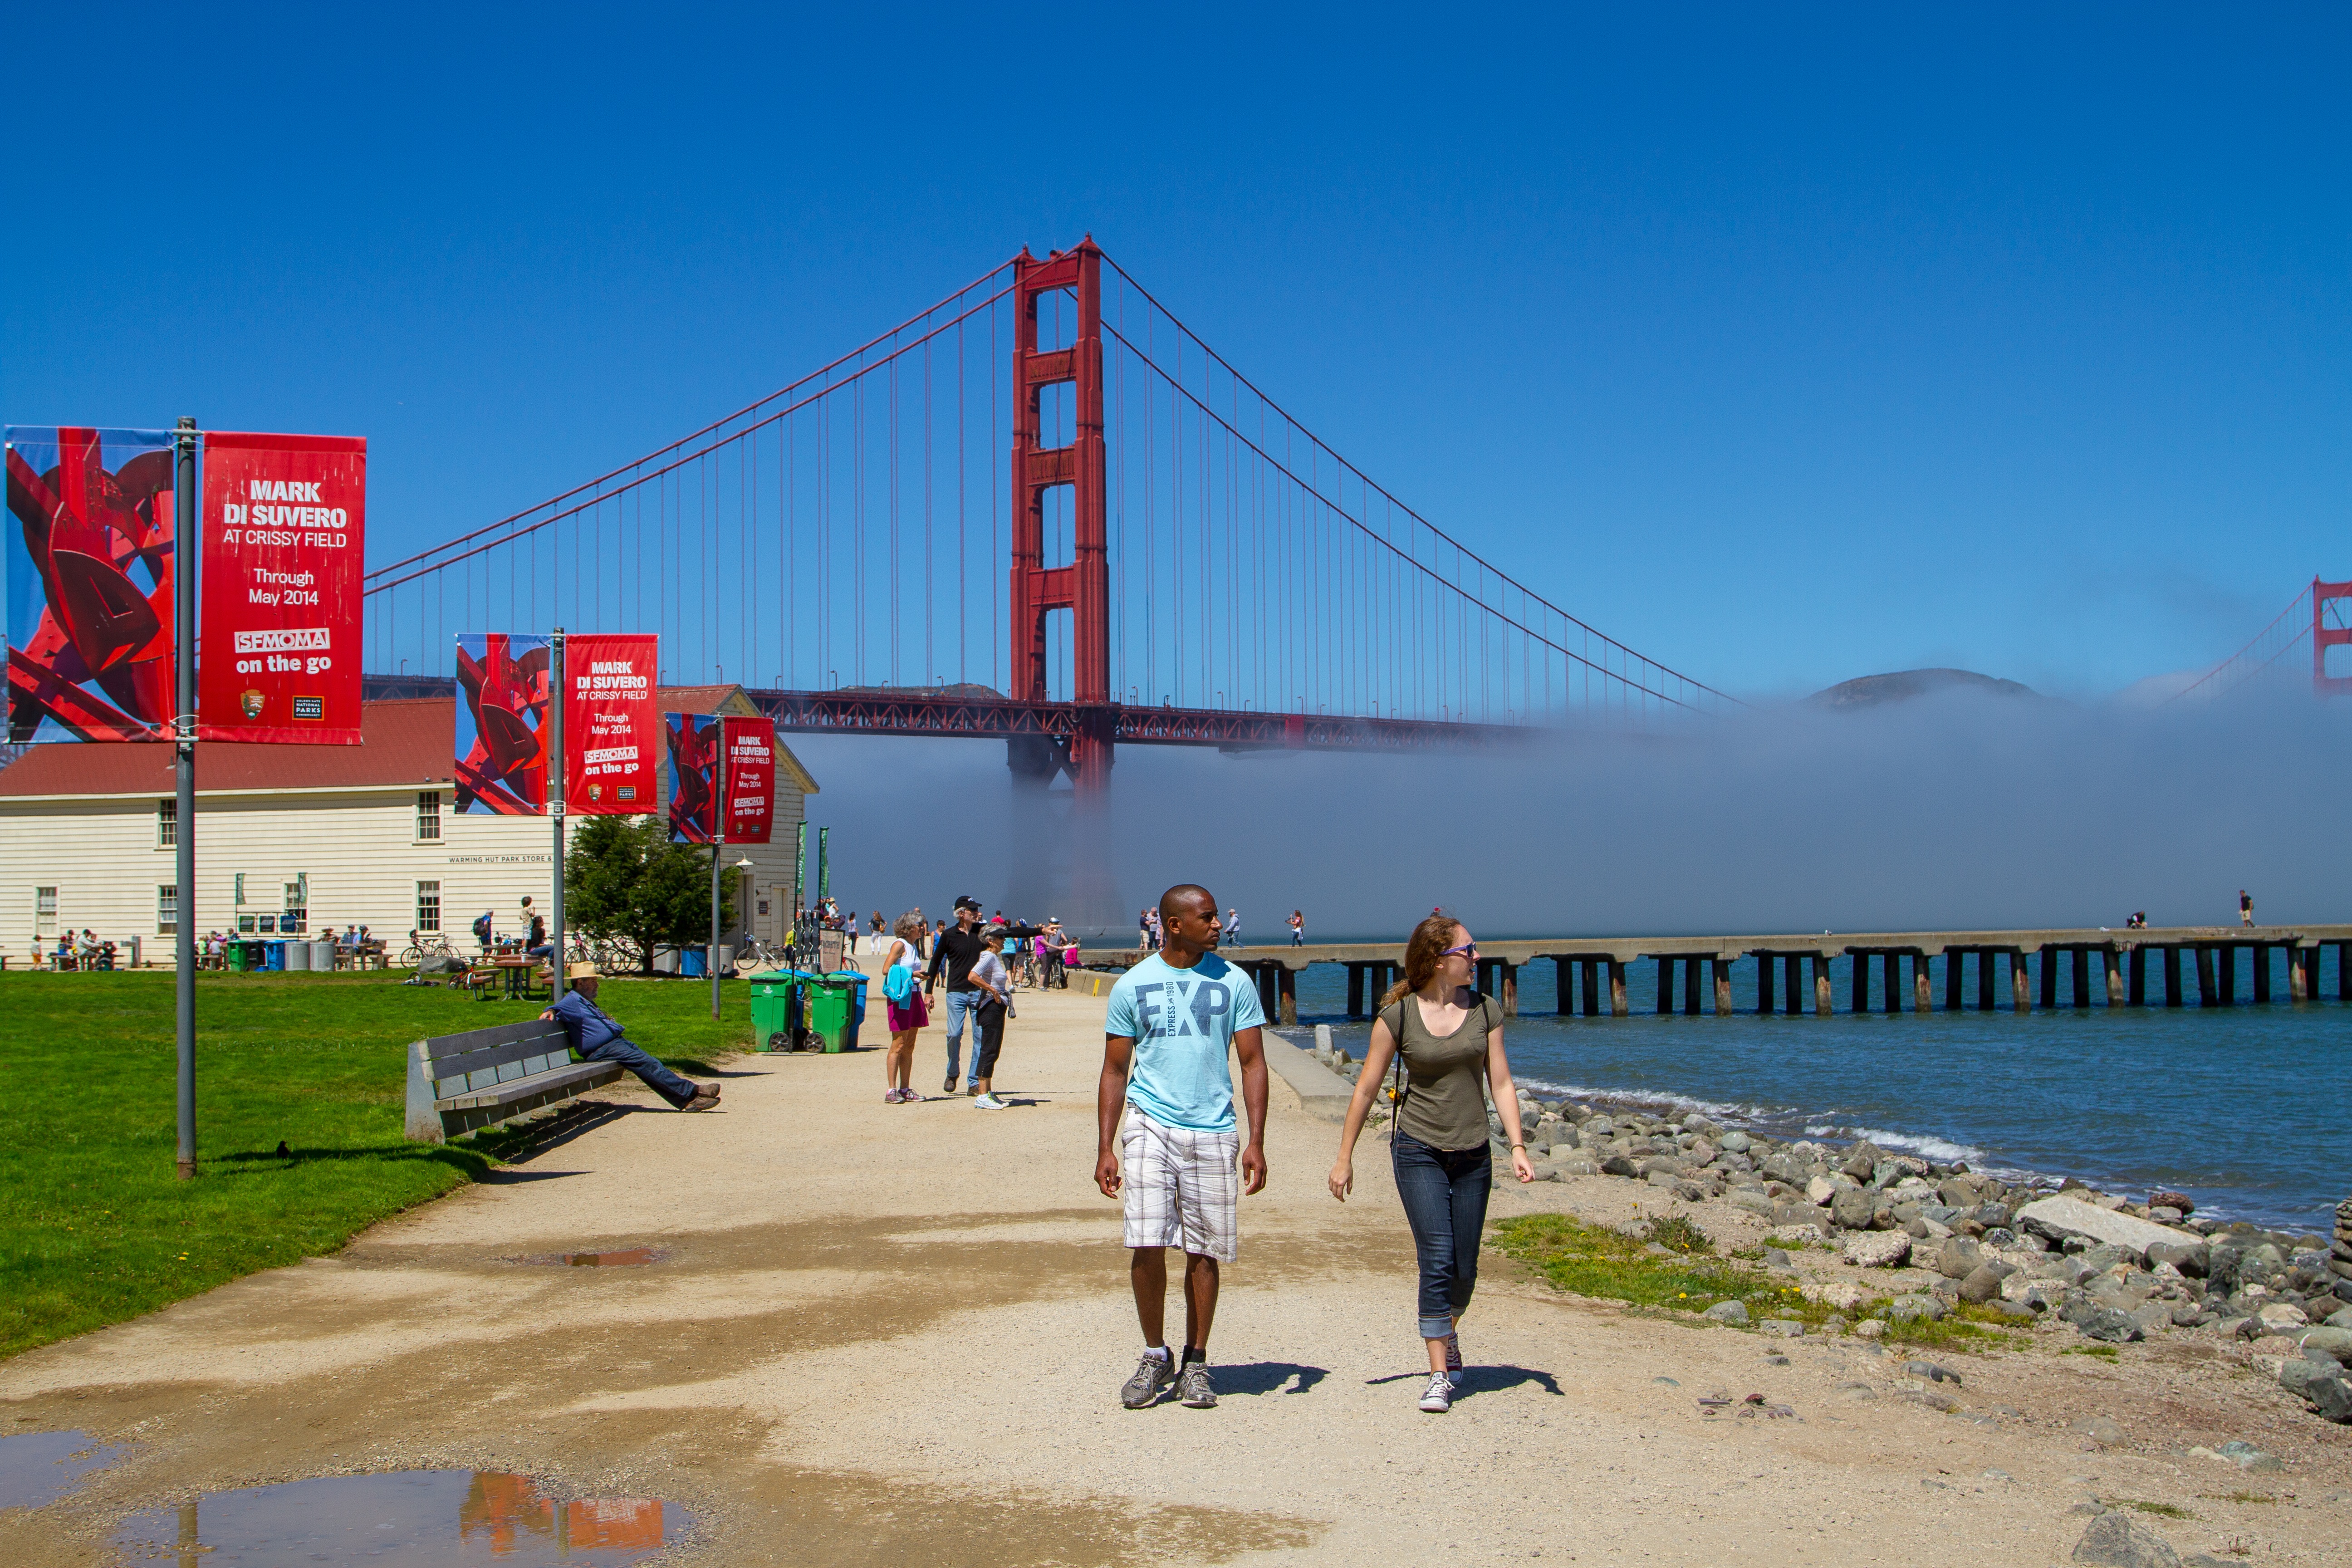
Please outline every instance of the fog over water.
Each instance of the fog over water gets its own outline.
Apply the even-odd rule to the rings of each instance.
[[[2292,696],[2147,709],[1958,692],[1853,712],[1780,704],[1662,738],[1558,736],[1505,754],[1427,756],[1257,755],[1137,747],[1120,752],[1114,791],[1119,946],[1132,943],[1135,910],[1171,882],[1199,879],[1241,913],[1252,946],[1278,942],[1290,908],[1305,910],[1310,940],[1401,939],[1419,917],[1442,903],[1482,937],[2119,926],[2138,908],[2156,924],[2233,924],[2241,886],[2265,923],[2352,921],[2352,852],[2335,796],[2352,760],[2352,708]],[[1556,1018],[1550,964],[1524,969],[1510,1056],[1522,1079],[1547,1090],[1701,1108],[1787,1135],[1859,1137],[2026,1176],[2074,1175],[2126,1192],[2158,1184],[2190,1193],[2208,1212],[2314,1227],[2344,1194],[2352,1142],[2335,1095],[2280,1091],[2332,1079],[2352,1031],[2352,1004],[2124,1009],[2074,1009],[1853,1016],[1848,963],[1835,965],[1836,1017],[1756,1017],[1754,963],[1734,968],[1735,1019],[1654,1013],[1655,964],[1632,965],[1630,1018]],[[837,889],[866,910],[919,902],[935,918],[964,891],[1013,915],[1074,915],[1065,886],[1040,901],[1015,897],[1012,791],[1000,744],[791,738],[824,786],[812,816],[833,824]],[[1345,1019],[1342,971],[1326,964],[1300,977],[1301,1025],[1327,1022],[1360,1055],[1366,1026]],[[2251,956],[2242,952],[2238,996],[2251,999]],[[2330,954],[2322,995],[2337,989]]]
[[[1485,755],[1223,754],[1209,749],[1122,747],[1114,773],[1112,839],[1122,942],[1139,907],[1173,881],[1203,881],[1265,942],[1294,906],[1306,911],[1310,940],[1398,939],[1434,904],[1460,913],[1480,935],[1601,935],[2121,925],[2138,908],[2157,925],[2232,922],[2242,885],[2266,922],[2352,921],[2352,850],[2333,800],[2352,763],[2352,708],[2294,696],[2146,710],[1952,692],[1857,712],[1776,704],[1664,736],[1564,735]],[[1065,866],[1049,838],[1045,909],[1014,908],[1014,889],[1042,869],[1018,849],[1011,781],[1000,742],[789,736],[823,786],[810,818],[832,826],[835,889],[865,910],[920,905],[936,917],[962,891],[1013,914],[1073,916]]]

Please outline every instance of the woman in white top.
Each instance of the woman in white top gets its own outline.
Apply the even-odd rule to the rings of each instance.
[[[921,984],[923,922],[919,915],[911,912],[899,917],[885,961],[886,1004],[890,1041],[886,1057],[886,1104],[913,1103],[924,1099],[910,1088],[911,1067],[918,1032],[929,1023],[927,1005]],[[908,973],[904,1000],[887,1000],[887,980],[891,969],[903,969]]]
[[[1008,1108],[992,1091],[992,1071],[1003,1044],[1004,1023],[1009,1015],[1012,992],[1012,977],[1001,956],[1006,940],[1001,928],[987,928],[982,938],[987,951],[973,963],[969,978],[983,993],[975,1015],[978,1041],[973,1064],[975,1107],[987,1110]]]

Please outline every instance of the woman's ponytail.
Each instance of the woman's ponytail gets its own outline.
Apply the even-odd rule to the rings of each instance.
[[[1421,921],[1411,934],[1406,944],[1403,977],[1385,994],[1380,1005],[1386,1006],[1424,988],[1434,974],[1448,948],[1455,944],[1462,925],[1454,918],[1434,914]]]

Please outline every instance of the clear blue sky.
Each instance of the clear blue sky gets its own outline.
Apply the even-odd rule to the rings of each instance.
[[[48,8],[12,22],[10,237],[0,268],[0,414],[9,420],[329,430],[371,437],[373,560],[529,503],[784,383],[1012,253],[1094,236],[1268,390],[1424,512],[1633,647],[1735,692],[1795,692],[1872,670],[1955,663],[2078,696],[2221,658],[2318,573],[2352,577],[2344,510],[2352,468],[2347,14],[2338,7],[1844,9],[1760,19],[1751,8],[1521,13],[1036,6],[943,10],[457,10]]]

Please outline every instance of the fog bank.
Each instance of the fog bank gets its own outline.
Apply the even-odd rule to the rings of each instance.
[[[1398,936],[1434,904],[1458,912],[1482,934],[1648,934],[2120,925],[2138,908],[2157,925],[2232,922],[2242,885],[2265,922],[2352,921],[2351,859],[2331,796],[2352,760],[2352,708],[2296,696],[2139,711],[1955,692],[1854,713],[1773,706],[1670,737],[1550,736],[1507,752],[1407,757],[1289,753],[1229,757],[1207,749],[1122,747],[1114,774],[1111,838],[1122,934],[1137,909],[1173,881],[1201,881],[1242,912],[1247,938],[1270,942],[1294,906],[1307,912],[1310,940]],[[1001,742],[787,736],[823,785],[810,819],[832,826],[835,891],[864,910],[944,911],[958,892],[1018,915],[1075,917],[1059,848],[1041,867],[1017,853],[1011,784]],[[1046,887],[1040,909],[1015,908],[1013,888]]]

